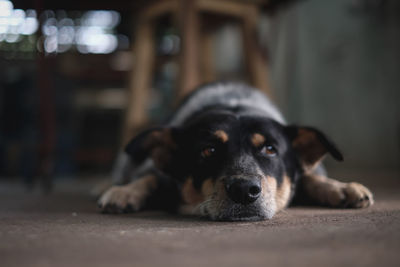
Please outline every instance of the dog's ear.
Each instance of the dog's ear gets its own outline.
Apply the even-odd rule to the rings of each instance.
[[[287,126],[285,130],[291,142],[292,147],[296,152],[303,167],[306,172],[312,170],[323,157],[329,152],[332,156],[332,157],[339,161],[343,161],[343,157],[340,151],[336,147],[323,133],[316,129],[309,127],[297,127],[299,126]]]
[[[157,128],[150,129],[141,133],[128,143],[125,148],[125,152],[129,155],[135,164],[139,164],[148,158],[152,158],[154,163],[157,168],[161,170],[165,170],[169,165],[174,154],[177,148],[177,144],[174,134],[177,130],[174,128],[165,128],[159,127]]]

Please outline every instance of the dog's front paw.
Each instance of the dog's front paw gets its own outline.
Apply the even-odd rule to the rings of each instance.
[[[372,205],[374,203],[373,196],[370,190],[361,184],[353,182],[351,183],[345,183],[344,186],[343,191],[346,197],[344,204],[344,207],[351,208],[365,208]]]
[[[373,196],[370,190],[364,186],[358,183],[353,182],[351,183],[343,183],[335,181],[335,182],[327,185],[326,189],[326,195],[327,199],[326,201],[329,205],[333,207],[348,208],[364,208],[369,206],[374,203]]]
[[[103,213],[125,213],[138,211],[142,206],[142,199],[140,195],[134,190],[133,190],[131,186],[113,186],[104,193],[100,198],[98,202],[99,207]]]

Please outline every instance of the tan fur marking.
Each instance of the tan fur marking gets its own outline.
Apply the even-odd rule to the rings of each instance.
[[[291,182],[288,176],[286,175],[285,175],[281,184],[277,189],[275,197],[275,199],[277,207],[277,211],[278,211],[284,208],[288,205],[289,197],[290,199],[291,187]]]
[[[153,175],[149,175],[137,180],[136,186],[135,188],[139,190],[143,189],[146,190],[151,190],[155,189],[155,188],[157,184],[157,180],[155,176]],[[135,183],[131,183],[132,186]],[[141,188],[138,188],[139,187]]]
[[[277,190],[277,180],[273,177],[269,176],[265,176],[261,181],[262,192],[264,204],[264,209],[268,209],[269,210],[275,214],[277,210],[277,207],[275,198]]]
[[[170,129],[164,129],[162,130],[153,132],[144,142],[144,147],[151,150],[151,155],[153,160],[155,164],[159,169],[163,169],[167,166],[171,159],[171,155],[172,151],[177,147],[173,140]]]
[[[194,187],[192,178],[189,178],[184,184],[182,188],[182,195],[184,200],[184,204],[179,207],[179,212],[183,214],[196,214],[200,215],[203,214],[201,210],[202,209],[198,209],[198,205],[214,193],[214,182],[210,179],[205,180],[202,185],[201,192],[200,194]]]
[[[163,146],[175,147],[176,145],[173,140],[170,129],[162,129],[160,130],[155,130],[154,132],[150,133],[148,137],[144,140],[143,147],[147,148],[147,149],[162,145]]]
[[[190,178],[186,180],[182,187],[182,197],[185,203],[190,205],[197,204],[203,201],[204,201],[204,197],[199,191],[195,189],[193,184],[193,180],[194,179]]]
[[[309,130],[305,129],[299,129],[297,137],[293,140],[292,145],[300,154],[301,158],[302,165],[306,172],[312,171],[319,161],[320,161],[327,151],[325,147],[319,142],[317,135],[313,132]]]
[[[226,143],[229,139],[229,137],[227,133],[225,131],[221,130],[218,130],[214,132],[214,135],[221,140],[222,143]]]
[[[293,142],[293,146],[307,146],[310,142],[312,140],[316,140],[317,138],[315,133],[305,129],[299,129],[298,132],[298,136]]]
[[[211,195],[214,191],[214,184],[211,178],[208,179],[203,182],[201,190],[204,197],[207,197]]]
[[[217,179],[216,181],[212,183],[212,188],[210,185],[212,181],[208,182],[207,181],[207,185],[204,185],[204,191],[203,191],[205,194],[212,193],[207,196],[207,200],[213,200],[211,201],[205,201],[207,202],[206,209],[206,213],[204,213],[204,210],[200,211],[202,214],[206,214],[210,216],[212,217],[210,218],[217,218],[221,210],[225,208],[226,203],[225,205],[224,203],[227,198],[225,187],[223,182],[221,179]]]
[[[265,142],[265,137],[262,135],[258,133],[254,133],[251,138],[251,140],[252,144],[256,147],[258,147],[264,144]]]
[[[268,176],[261,180],[262,193],[265,195],[266,194],[271,195],[275,198],[277,187],[277,183],[276,179],[270,176]]]

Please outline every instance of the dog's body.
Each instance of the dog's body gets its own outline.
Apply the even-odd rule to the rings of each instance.
[[[330,153],[336,160],[342,160],[341,154],[329,140],[318,130],[306,127],[286,126],[282,115],[272,103],[260,92],[243,84],[231,83],[218,83],[204,86],[198,89],[185,100],[166,126],[148,130],[134,138],[126,149],[126,154],[121,155],[114,177],[118,185],[111,188],[100,198],[99,205],[103,211],[112,213],[136,211],[149,206],[203,215],[215,220],[251,220],[270,219],[274,214],[288,205],[294,197],[307,198],[319,204],[335,207],[367,207],[373,203],[372,195],[368,189],[357,183],[342,183],[326,177],[323,169],[319,163],[325,154]]]

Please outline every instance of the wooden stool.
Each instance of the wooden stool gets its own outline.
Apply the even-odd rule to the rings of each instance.
[[[155,23],[157,19],[168,14],[174,17],[178,27],[181,40],[179,56],[179,85],[175,96],[179,99],[186,95],[197,86],[204,82],[216,79],[212,64],[212,36],[210,32],[200,32],[201,26],[200,14],[210,14],[233,18],[241,22],[245,62],[250,82],[253,86],[262,90],[271,97],[271,93],[268,85],[267,68],[266,63],[256,41],[256,29],[259,12],[259,4],[263,1],[239,1],[217,0],[161,0],[153,2],[140,10],[135,35],[135,42],[133,48],[133,53],[135,61],[131,76],[129,101],[126,117],[123,141],[124,145],[135,134],[137,130],[148,123],[148,117],[146,113],[155,59]]]

